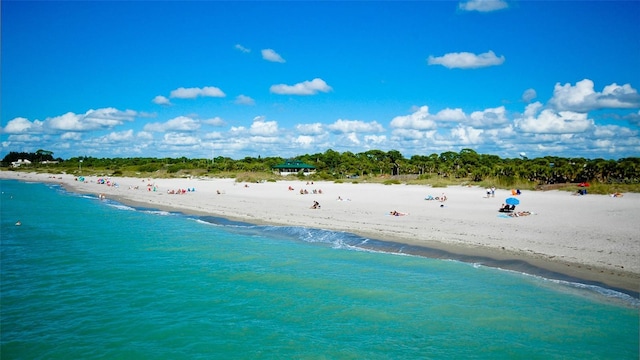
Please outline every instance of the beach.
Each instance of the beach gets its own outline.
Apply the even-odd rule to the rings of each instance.
[[[456,186],[444,188],[417,185],[356,183],[314,182],[296,179],[256,183],[240,183],[233,179],[199,178],[166,179],[86,176],[81,178],[68,174],[53,174],[10,171],[0,171],[0,178],[24,181],[56,183],[73,192],[90,194],[131,205],[201,215],[208,215],[257,224],[269,224],[343,231],[369,238],[417,247],[427,247],[480,262],[499,260],[504,264],[525,262],[538,269],[637,293],[640,285],[640,224],[637,220],[640,209],[640,194],[626,193],[621,197],[588,194],[581,196],[561,191],[525,191],[513,197],[509,189],[495,189],[495,196],[487,196],[484,188],[473,186]],[[520,200],[515,212],[525,212],[519,217],[497,212],[509,196]],[[311,208],[315,201],[320,205],[316,208]],[[396,210],[400,216],[391,215]]]

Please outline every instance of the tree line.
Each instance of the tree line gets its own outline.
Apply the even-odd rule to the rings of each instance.
[[[541,184],[576,183],[582,182],[619,183],[636,184],[640,182],[640,157],[632,157],[615,160],[598,158],[592,159],[549,156],[529,159],[525,157],[515,158],[502,158],[496,155],[480,154],[471,149],[463,149],[459,152],[448,151],[439,154],[417,155],[406,158],[397,150],[386,151],[370,150],[359,153],[345,152],[341,153],[330,149],[322,153],[300,155],[294,158],[317,168],[316,176],[325,179],[338,179],[352,177],[398,176],[407,175],[425,179],[436,177],[455,179],[465,179],[469,181],[478,182],[490,179],[501,179],[502,183],[525,181]],[[150,173],[162,170],[172,174],[180,171],[201,170],[212,174],[234,172],[271,172],[273,166],[281,164],[287,159],[280,157],[247,157],[240,159],[219,156],[212,159],[176,158],[112,158],[74,157],[66,160],[54,159],[52,152],[40,150],[35,153],[23,153],[11,152],[2,159],[2,165],[6,167],[19,159],[27,159],[33,162],[32,166],[36,167],[45,160],[55,160],[60,163],[46,166],[58,168],[62,171],[72,172],[76,169],[107,169],[113,171],[133,171],[141,173]]]

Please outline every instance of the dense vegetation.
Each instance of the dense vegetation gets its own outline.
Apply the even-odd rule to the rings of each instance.
[[[448,151],[440,154],[418,155],[406,158],[397,150],[388,151],[372,150],[356,154],[349,152],[340,153],[330,149],[322,153],[302,155],[295,158],[316,167],[317,171],[312,177],[316,179],[347,181],[376,181],[417,182],[435,184],[452,184],[469,183],[483,186],[487,184],[505,187],[531,188],[585,182],[599,184],[624,186],[626,191],[636,191],[640,183],[640,157],[633,157],[616,160],[572,158],[549,156],[534,159],[522,158],[503,159],[495,155],[479,154],[471,149],[464,149],[459,152]],[[41,150],[35,153],[9,153],[2,161],[2,166],[9,167],[12,161],[28,159],[34,163],[29,166],[36,170],[46,166],[46,171],[79,174],[104,174],[134,176],[242,176],[248,180],[256,178],[275,178],[271,167],[282,163],[287,159],[277,157],[232,159],[220,156],[213,159],[165,158],[110,158],[76,157],[65,160],[57,159],[57,164],[41,164],[46,160],[54,160],[52,152]]]

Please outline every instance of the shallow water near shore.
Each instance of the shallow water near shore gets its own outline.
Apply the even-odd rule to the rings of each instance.
[[[381,359],[450,358],[515,358],[638,359],[638,299],[614,291],[456,261],[394,254],[398,249],[384,249],[387,245],[345,233],[299,228],[258,226],[147,209],[137,209],[90,196],[68,193],[58,186],[14,181],[0,181],[2,191],[1,298],[1,348],[2,358],[168,358],[354,358]]]

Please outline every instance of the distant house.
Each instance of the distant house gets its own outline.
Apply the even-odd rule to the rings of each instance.
[[[301,172],[306,176],[310,175],[315,173],[316,169],[314,166],[306,164],[299,160],[286,160],[285,163],[273,166],[272,168],[274,172],[278,173],[284,176],[292,174],[297,174]]]
[[[42,160],[41,164],[57,164],[60,162],[56,161],[47,160],[43,161]]]
[[[23,165],[30,165],[31,163],[32,162],[27,159],[20,159],[17,161],[15,161],[11,163],[13,168],[14,166],[15,168],[19,167]]]

